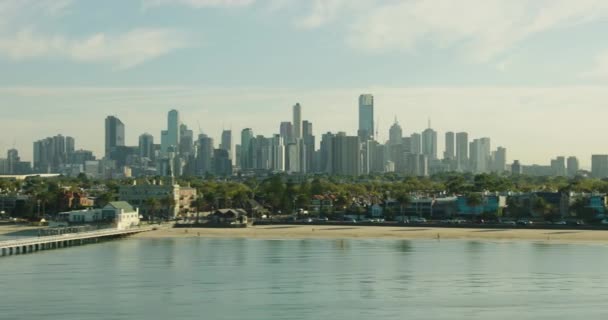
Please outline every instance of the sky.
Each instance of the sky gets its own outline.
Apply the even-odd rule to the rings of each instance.
[[[251,127],[255,134],[269,135],[278,132],[280,121],[291,121],[291,107],[298,101],[302,106],[302,118],[313,122],[315,135],[341,131],[357,134],[357,100],[360,93],[373,93],[379,140],[388,138],[388,129],[397,118],[406,135],[426,129],[428,121],[439,134],[439,155],[443,148],[443,136],[446,131],[467,131],[470,138],[491,137],[493,149],[506,146],[508,161],[545,164],[558,155],[579,157],[583,167],[589,167],[591,154],[608,154],[604,134],[608,117],[608,42],[603,41],[608,30],[608,1],[600,0],[279,0],[0,0],[0,152],[16,146],[24,160],[31,160],[33,141],[58,134],[74,136],[77,148],[92,150],[100,157],[103,153],[105,116],[115,115],[125,123],[127,144],[135,145],[139,135],[147,131],[159,142],[169,109],[179,109],[183,123],[218,140],[222,129],[233,129],[234,141],[239,142],[241,128]]]

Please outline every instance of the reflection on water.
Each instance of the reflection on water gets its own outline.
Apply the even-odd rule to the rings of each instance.
[[[598,245],[559,245],[525,242],[498,242],[437,240],[276,240],[217,239],[191,238],[187,239],[132,239],[0,259],[0,319],[201,319],[395,319],[400,318],[423,319],[603,319],[608,315],[604,307],[608,294],[607,247]]]

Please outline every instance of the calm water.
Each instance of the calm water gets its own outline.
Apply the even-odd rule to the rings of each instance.
[[[161,239],[157,240],[130,239],[0,259],[0,319],[277,319],[510,319],[608,319],[608,247],[597,245],[553,245],[525,242],[496,243],[459,241],[318,240]]]

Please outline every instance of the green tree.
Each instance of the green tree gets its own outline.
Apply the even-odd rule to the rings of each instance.
[[[155,218],[161,205],[157,198],[148,198],[145,202],[149,217],[149,219],[152,223],[156,220]]]
[[[400,214],[402,218],[401,222],[405,221],[405,207],[407,207],[411,202],[411,197],[405,192],[399,192],[397,195],[395,200],[399,203],[400,207]]]
[[[474,212],[478,211],[476,209],[483,204],[483,199],[480,193],[468,193],[466,196],[466,205],[472,208]]]

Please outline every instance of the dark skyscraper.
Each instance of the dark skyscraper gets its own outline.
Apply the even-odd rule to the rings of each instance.
[[[375,133],[374,130],[374,100],[373,95],[369,94],[363,94],[359,96],[359,122],[358,133],[359,137],[366,140],[369,139],[373,139]]]
[[[105,156],[109,157],[113,149],[119,146],[125,146],[125,127],[121,120],[114,116],[108,116],[105,120]]]
[[[455,158],[455,137],[454,132],[446,132],[445,137],[445,146],[444,159],[446,159],[451,160]]]

